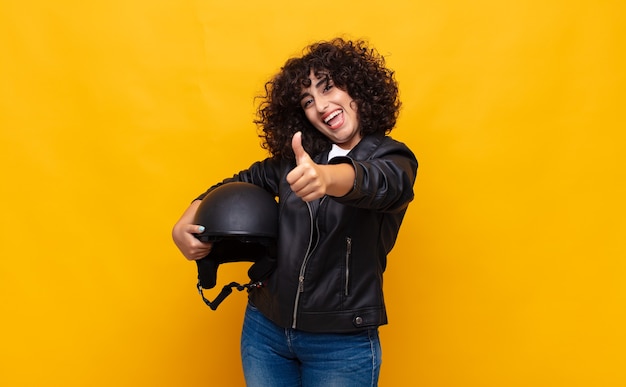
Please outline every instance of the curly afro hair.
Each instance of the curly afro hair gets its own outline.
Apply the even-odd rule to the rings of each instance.
[[[278,74],[265,84],[265,95],[257,98],[261,99],[254,122],[258,126],[263,148],[268,150],[272,157],[292,160],[294,156],[291,147],[291,138],[298,130],[303,132],[303,145],[309,154],[314,155],[330,149],[331,141],[312,126],[306,117],[300,101],[302,90],[309,82],[310,72],[327,72],[336,87],[347,92],[356,104],[359,120],[359,129],[362,136],[375,133],[388,134],[394,127],[398,116],[401,104],[398,97],[398,87],[393,71],[385,67],[385,58],[374,49],[368,47],[366,42],[361,40],[353,41],[336,38],[329,41],[317,42],[305,48],[302,57],[288,59]]]

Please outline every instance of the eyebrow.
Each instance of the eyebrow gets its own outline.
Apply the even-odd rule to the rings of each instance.
[[[319,80],[315,85],[315,88],[317,88],[323,83],[328,83],[330,80],[330,78],[328,74],[323,74],[325,75],[321,78]]]
[[[317,84],[316,82],[314,88],[319,88],[325,81],[326,83],[330,82],[330,78],[329,74],[323,73],[322,72],[322,77],[318,79],[318,80]],[[306,91],[301,94],[300,99],[305,98],[303,97],[309,96],[312,94],[307,91]]]

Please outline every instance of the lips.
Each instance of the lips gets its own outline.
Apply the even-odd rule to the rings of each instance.
[[[323,117],[322,118],[325,124],[329,126],[332,129],[336,129],[340,127],[342,125],[344,121],[343,116],[343,111],[342,109],[338,109],[329,113]]]

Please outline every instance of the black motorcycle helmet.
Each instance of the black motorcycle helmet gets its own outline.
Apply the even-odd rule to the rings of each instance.
[[[201,288],[210,289],[215,286],[218,266],[223,263],[248,261],[254,263],[247,272],[252,284],[258,285],[272,273],[276,260],[276,242],[278,235],[278,204],[270,193],[260,187],[250,183],[240,182],[229,182],[221,185],[208,193],[202,200],[195,215],[194,224],[204,225],[204,231],[195,235],[199,240],[213,243],[211,251],[206,257],[196,261],[198,268],[198,289],[202,295]],[[242,287],[236,283],[231,283],[230,287]],[[203,298],[212,309],[216,308]]]

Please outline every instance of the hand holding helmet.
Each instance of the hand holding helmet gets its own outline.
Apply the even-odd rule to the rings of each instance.
[[[203,242],[196,238],[195,235],[204,231],[204,226],[195,224],[193,224],[195,214],[201,202],[199,199],[191,204],[191,205],[172,229],[172,237],[174,242],[185,258],[189,260],[197,260],[206,257],[210,252],[213,244],[209,242]]]

